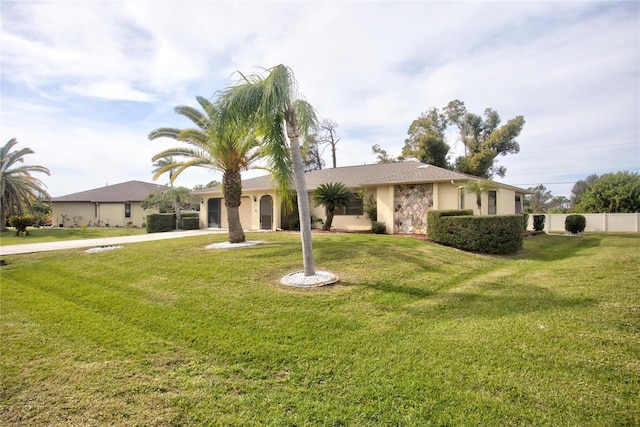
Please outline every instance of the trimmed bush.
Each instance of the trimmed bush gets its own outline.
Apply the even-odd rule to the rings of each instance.
[[[586,227],[586,218],[582,215],[576,214],[568,215],[565,220],[565,230],[574,234],[576,234],[584,231]]]
[[[523,217],[523,221],[524,231],[526,231],[527,230],[529,214],[527,213],[522,213]]]
[[[386,234],[386,226],[384,222],[373,221],[372,224],[371,229],[373,233],[378,234]]]
[[[533,225],[534,231],[543,231],[546,218],[546,216],[544,215],[533,215]]]
[[[193,230],[198,229],[200,228],[200,224],[199,217],[195,217],[191,216],[185,217],[183,215],[182,221],[181,228],[185,230]]]
[[[27,215],[21,216],[15,215],[17,216],[13,216],[9,219],[10,225],[16,228],[16,236],[25,236],[28,234],[27,227],[32,226],[34,222],[34,217]]]
[[[435,242],[465,250],[483,253],[503,255],[515,253],[522,248],[523,238],[523,215],[509,215],[473,216],[470,210],[463,211],[432,211],[428,213],[428,237]]]
[[[172,213],[160,213],[156,214],[151,214],[147,216],[147,232],[150,233],[171,231],[175,230],[176,219],[176,215]]]

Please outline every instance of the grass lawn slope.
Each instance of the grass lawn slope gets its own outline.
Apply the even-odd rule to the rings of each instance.
[[[406,237],[350,234],[322,234],[314,236],[316,267],[338,274],[342,284],[313,290],[292,289],[278,284],[280,277],[301,268],[300,240],[297,234],[264,233],[246,238],[265,240],[264,245],[243,249],[207,250],[206,245],[226,240],[224,235],[129,244],[120,250],[91,254],[76,250],[5,257],[9,265],[1,267],[1,337],[0,425],[121,425],[126,426],[239,425],[482,425],[615,426],[640,424],[640,236],[636,234],[590,234],[582,237],[542,236],[525,239],[523,252],[511,257],[481,256]]]

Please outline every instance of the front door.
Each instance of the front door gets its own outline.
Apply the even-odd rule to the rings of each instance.
[[[271,230],[273,225],[273,200],[271,196],[267,195],[261,197],[260,202],[260,230]]]
[[[221,228],[221,198],[209,198],[208,201],[208,228]]]

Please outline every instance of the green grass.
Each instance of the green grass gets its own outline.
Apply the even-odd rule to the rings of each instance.
[[[141,234],[146,234],[146,229],[142,228],[105,228],[101,227],[69,228],[36,228],[28,227],[28,235],[24,236],[17,236],[14,228],[10,228],[6,231],[0,232],[0,245],[8,245],[23,244],[40,243],[56,241],[114,237]]]
[[[76,250],[5,257],[9,265],[1,268],[2,337],[1,425],[241,425],[474,425],[620,426],[640,424],[640,266],[640,236],[636,234],[592,234],[581,237],[541,236],[525,239],[523,252],[509,258],[471,254],[408,237],[327,233],[313,237],[317,268],[337,273],[343,281],[337,286],[312,290],[290,289],[277,283],[283,275],[301,269],[300,241],[296,234],[248,234],[248,239],[267,241],[263,246],[229,250],[205,250],[205,245],[226,239],[223,235],[130,244],[119,250],[92,254]]]

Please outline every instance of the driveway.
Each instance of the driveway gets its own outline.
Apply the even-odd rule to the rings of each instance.
[[[72,240],[40,243],[0,246],[0,256],[50,251],[79,248],[107,246],[138,242],[197,236],[211,234],[225,234],[229,231],[221,229],[201,229],[199,230],[187,230],[126,236],[77,240]]]

